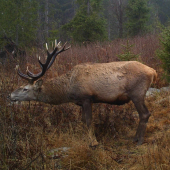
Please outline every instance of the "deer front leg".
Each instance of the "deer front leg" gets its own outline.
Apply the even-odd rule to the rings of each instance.
[[[86,116],[85,113],[82,108],[82,121],[84,124],[86,124]],[[82,107],[83,108],[83,107]]]
[[[90,100],[91,99],[88,99],[84,101],[82,107],[82,118],[83,122],[85,122],[88,128],[88,132],[90,140],[90,146],[97,146],[98,144],[98,143],[95,136],[94,131],[94,129],[92,123],[92,104]]]

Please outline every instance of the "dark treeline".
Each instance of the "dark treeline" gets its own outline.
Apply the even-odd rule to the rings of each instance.
[[[64,41],[79,42],[77,43],[110,40],[118,38],[129,37],[135,36],[157,31],[157,26],[162,25],[168,26],[170,12],[169,8],[170,4],[170,0],[21,0],[23,1],[15,0],[2,0],[0,3],[0,44],[1,51],[6,42],[3,37],[10,37],[18,46],[28,47],[35,46],[42,47],[45,42],[49,42],[53,39],[59,39]]]

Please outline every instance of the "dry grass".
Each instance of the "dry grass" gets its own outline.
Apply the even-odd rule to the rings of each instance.
[[[123,106],[114,106],[103,104],[95,104],[93,107],[93,114],[96,136],[100,145],[96,148],[90,148],[88,144],[89,140],[88,136],[87,129],[81,122],[81,109],[73,104],[66,104],[58,106],[54,106],[36,102],[17,104],[10,104],[6,96],[17,87],[23,83],[21,79],[15,74],[14,68],[15,62],[4,67],[0,66],[0,148],[0,169],[8,170],[21,169],[38,169],[55,170],[60,169],[71,170],[75,169],[86,170],[128,170],[166,170],[170,169],[170,103],[169,98],[167,98],[170,94],[162,93],[146,99],[146,103],[152,115],[149,120],[144,144],[140,146],[136,146],[132,141],[134,135],[138,124],[138,115],[132,103],[127,104]],[[126,40],[117,40],[112,42],[103,44],[93,44],[86,47],[74,47],[59,56],[58,60],[45,77],[48,78],[64,73],[78,63],[89,62],[105,62],[117,60],[116,56],[121,52],[121,44],[126,44]],[[134,51],[137,54],[141,53],[141,61],[153,67],[161,74],[160,63],[155,57],[154,52],[158,47],[158,37],[153,35],[131,39],[129,42],[135,44]],[[154,87],[159,87],[163,86],[167,83],[160,79]],[[61,151],[57,151],[52,158],[51,150],[61,147]],[[35,60],[30,57],[26,57],[30,62],[30,67]],[[62,150],[63,146],[69,148],[65,153]],[[22,69],[27,68],[23,64]],[[36,67],[31,68],[36,71]]]

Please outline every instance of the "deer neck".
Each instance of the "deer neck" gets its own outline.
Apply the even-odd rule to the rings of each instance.
[[[50,80],[44,83],[41,90],[38,95],[38,100],[42,102],[56,105],[69,102],[68,94],[69,84],[68,78],[64,75]]]

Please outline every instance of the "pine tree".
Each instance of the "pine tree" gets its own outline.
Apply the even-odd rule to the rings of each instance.
[[[129,0],[128,3],[128,5],[126,10],[127,24],[126,22],[127,31],[129,36],[135,36],[141,34],[139,35],[146,33],[148,28],[147,27],[147,22],[149,19],[149,13],[150,9],[147,4],[148,0]]]
[[[127,44],[126,45],[122,45],[124,48],[122,54],[118,55],[118,58],[122,61],[128,61],[137,59],[139,56],[139,54],[134,54],[132,51],[132,49],[134,45],[133,44],[131,45],[129,44],[129,40],[127,40]]]
[[[67,23],[73,18],[74,14],[74,7],[73,0],[72,1],[68,0],[49,0],[49,16],[48,14],[49,21],[48,26],[49,30],[49,34],[47,38],[48,40],[46,41],[52,41],[55,39],[53,38],[62,39],[67,39],[67,38],[64,34],[61,29],[62,25],[66,24]],[[43,19],[41,22],[43,23]]]
[[[101,15],[101,8],[102,0],[78,0],[77,2],[79,7],[73,19],[67,24],[63,27],[72,38],[75,42],[80,42],[78,43],[85,42],[103,41],[106,37],[105,21],[103,17]]]
[[[17,45],[24,46],[26,46],[32,44],[36,40],[37,22],[36,18],[37,16],[36,12],[37,8],[37,4],[35,0],[29,1],[25,0],[21,1],[15,0],[9,0],[7,1],[0,1],[0,12],[1,10],[0,17],[0,37],[4,37],[5,35],[13,39]],[[1,44],[3,43],[2,41]]]
[[[163,32],[161,33],[161,37],[160,41],[162,48],[162,49],[157,51],[157,56],[161,59],[162,63],[162,66],[165,72],[164,73],[166,79],[170,82],[170,27],[166,27],[168,28],[164,28]]]

